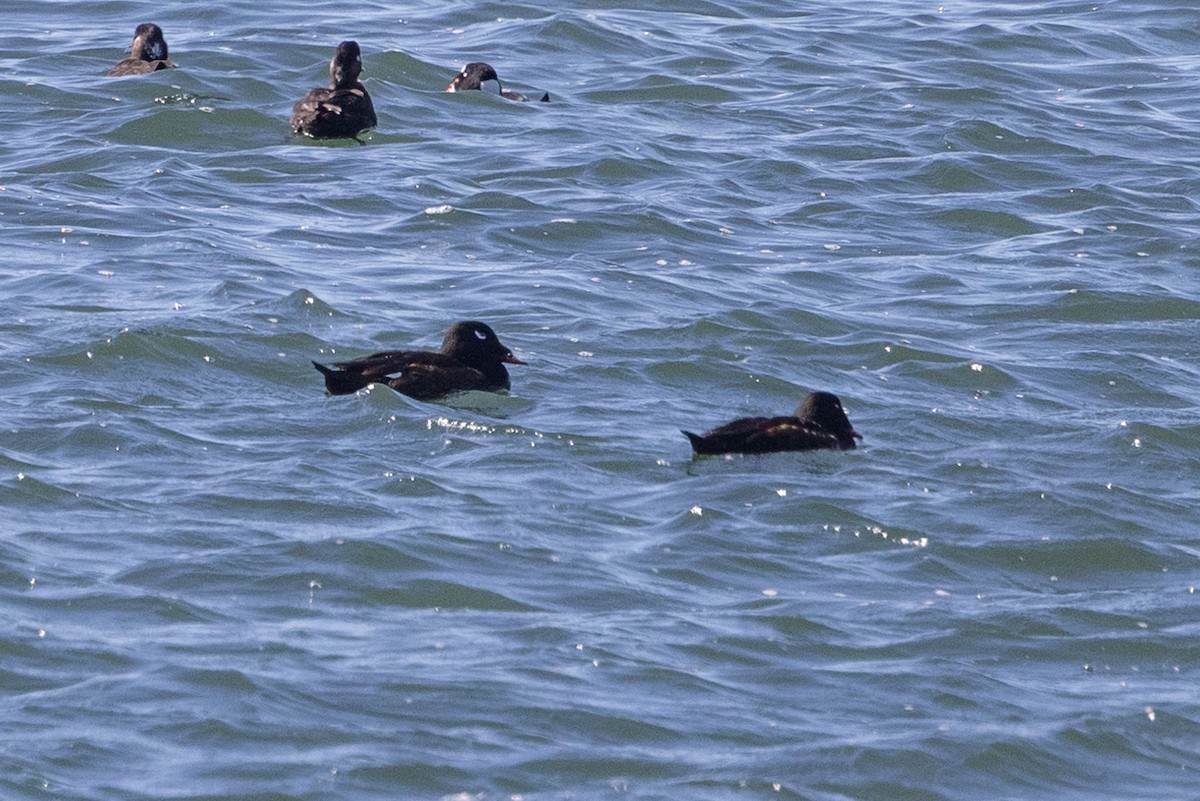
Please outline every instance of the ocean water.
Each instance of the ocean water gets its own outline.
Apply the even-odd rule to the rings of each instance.
[[[0,611],[0,798],[21,800],[610,799],[1200,799],[1200,529],[1196,514],[1200,473],[1200,8],[1169,1],[705,3],[225,3],[52,2],[6,8],[0,42],[0,355]],[[510,393],[418,402],[381,387],[331,399],[310,364],[391,348],[434,347],[457,319],[484,319],[521,358]],[[694,459],[679,429],[705,430],[745,414],[786,414],[809,389],[837,392],[865,442],[853,452]],[[357,39],[380,124],[359,143],[297,141],[285,123],[293,101],[323,80],[334,45]],[[131,79],[106,79],[140,21],[162,25],[179,69]],[[509,89],[552,95],[551,104],[441,91],[464,61],[490,61]]]

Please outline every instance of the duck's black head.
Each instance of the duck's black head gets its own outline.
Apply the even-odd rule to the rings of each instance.
[[[445,91],[450,92],[480,89],[483,82],[490,80],[495,80],[500,85],[497,73],[491,65],[483,62],[473,62],[465,65],[461,71],[454,78],[447,87]]]
[[[343,41],[338,45],[335,53],[330,63],[330,89],[349,88],[357,82],[362,70],[361,51],[356,41]]]
[[[795,410],[795,416],[811,426],[819,428],[835,436],[844,449],[853,449],[855,445],[854,440],[863,438],[852,426],[837,395],[826,392],[811,392]]]
[[[130,49],[130,54],[132,58],[145,61],[164,61],[168,59],[168,48],[161,28],[153,23],[142,23],[136,28]]]
[[[486,324],[476,321],[462,321],[454,324],[446,333],[441,351],[470,366],[477,367],[505,362],[513,364],[526,364],[500,342],[494,331]]]

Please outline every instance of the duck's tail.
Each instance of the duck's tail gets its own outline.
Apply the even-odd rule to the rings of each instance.
[[[368,385],[372,381],[364,379],[362,375],[344,370],[337,370],[313,361],[313,365],[324,377],[326,393],[330,395],[336,395],[351,394]]]
[[[703,437],[694,433],[684,430],[680,431],[688,438],[695,453],[704,453],[704,441]]]

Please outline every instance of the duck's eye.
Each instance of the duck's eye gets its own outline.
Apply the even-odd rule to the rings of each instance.
[[[474,331],[475,336],[481,341],[487,341],[488,337],[484,332],[476,328]]]

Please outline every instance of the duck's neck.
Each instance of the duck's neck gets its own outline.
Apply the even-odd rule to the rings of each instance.
[[[489,382],[496,385],[501,388],[508,389],[511,387],[509,374],[504,364],[499,362],[488,362],[490,363],[474,366],[485,375]]]

